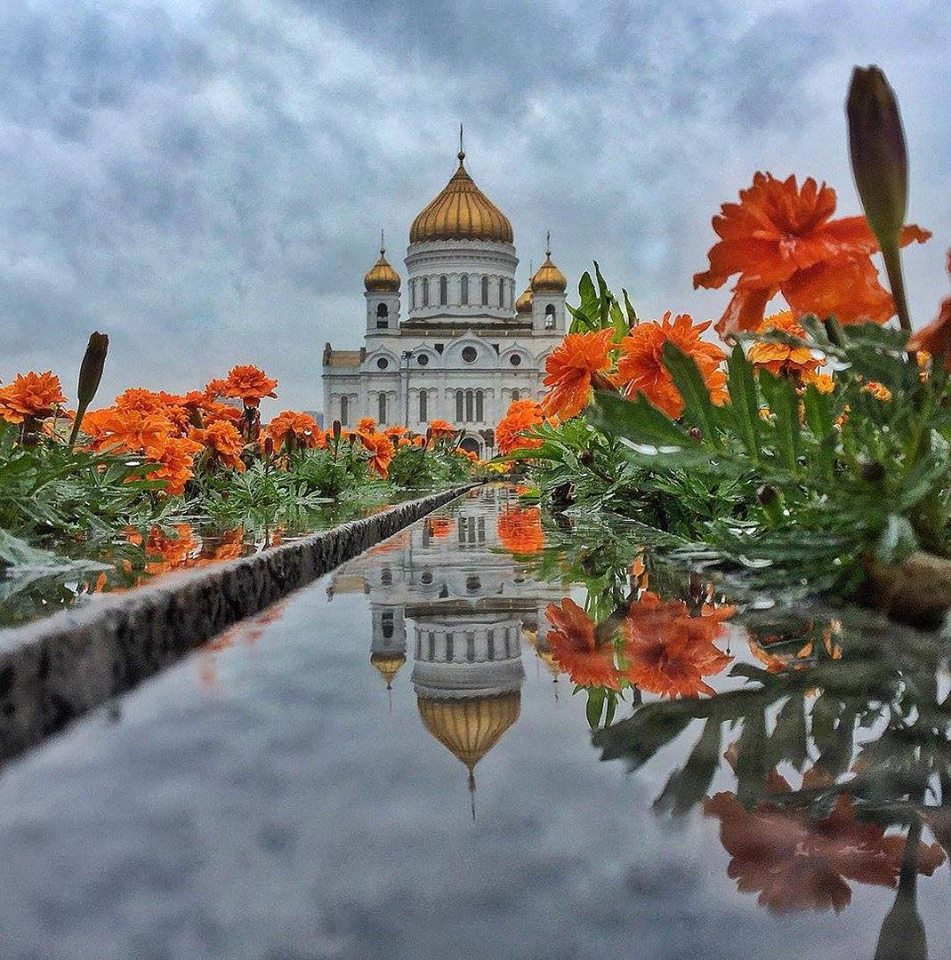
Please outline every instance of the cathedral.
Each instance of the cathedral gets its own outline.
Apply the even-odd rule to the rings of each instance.
[[[462,431],[461,446],[486,458],[494,453],[494,427],[514,399],[541,398],[546,358],[566,332],[565,277],[552,261],[550,251],[522,294],[515,296],[516,252],[511,222],[474,182],[465,167],[465,154],[460,143],[457,169],[443,190],[418,215],[411,225],[405,261],[406,284],[388,260],[381,241],[380,257],[365,276],[366,324],[364,347],[340,351],[327,342],[323,354],[323,397],[325,422],[336,420],[353,427],[361,417],[370,416],[382,425],[405,425],[415,432],[424,433],[429,420],[446,419]],[[401,294],[407,291],[408,307],[405,317],[401,311]]]

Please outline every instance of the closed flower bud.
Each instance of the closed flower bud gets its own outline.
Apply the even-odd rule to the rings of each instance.
[[[908,182],[908,162],[904,135],[897,100],[882,71],[876,66],[854,69],[847,102],[851,163],[856,184],[868,221],[883,248],[897,242],[906,215]]]
[[[784,516],[784,499],[781,492],[775,487],[771,485],[764,485],[757,490],[757,500],[762,507],[768,519],[770,526],[776,526],[783,522]]]
[[[94,331],[90,336],[81,365],[78,384],[77,399],[80,406],[87,407],[94,397],[100,384],[102,376],[109,343],[108,336]]]
[[[272,436],[266,436],[264,443],[264,450],[265,456],[269,458],[273,456],[274,448],[274,444]]]
[[[334,441],[338,442],[340,438],[342,430],[342,425],[340,420],[335,419],[332,424],[332,430]]]

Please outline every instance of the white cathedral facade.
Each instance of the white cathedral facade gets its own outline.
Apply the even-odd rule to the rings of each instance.
[[[510,220],[480,191],[469,175],[460,148],[458,168],[444,189],[420,212],[411,225],[405,264],[406,284],[387,260],[381,243],[380,258],[365,276],[366,328],[364,347],[340,351],[327,342],[323,354],[323,397],[325,424],[335,419],[351,427],[368,415],[382,425],[404,425],[421,434],[430,420],[444,418],[463,431],[462,446],[485,457],[494,453],[494,427],[514,399],[541,398],[546,359],[566,331],[565,278],[549,254],[523,293],[515,298],[515,275],[518,262]],[[401,312],[401,291],[406,293],[408,310]]]

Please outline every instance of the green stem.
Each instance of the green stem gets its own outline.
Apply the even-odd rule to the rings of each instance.
[[[912,327],[907,302],[901,264],[900,250],[897,238],[893,242],[882,246],[882,252],[887,274],[901,329],[910,335],[912,331]],[[914,351],[909,351],[908,355],[911,362],[917,364],[917,359]]]

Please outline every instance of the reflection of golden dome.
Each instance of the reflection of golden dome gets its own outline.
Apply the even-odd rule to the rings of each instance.
[[[516,312],[519,314],[531,313],[532,307],[533,295],[530,283],[516,301],[515,306]]]
[[[397,654],[375,653],[370,656],[370,662],[377,670],[386,682],[388,688],[392,687],[392,681],[406,661],[406,657],[401,653]]]
[[[379,259],[365,276],[365,290],[375,292],[397,292],[400,288],[400,277],[385,257],[385,249],[381,246]]]
[[[426,729],[471,771],[479,761],[517,720],[520,713],[520,692],[516,691],[498,696],[464,700],[441,700],[418,698],[417,703],[420,715]]]
[[[485,240],[507,243],[513,243],[513,233],[510,221],[481,191],[475,184],[464,167],[464,151],[459,151],[459,167],[447,185],[416,217],[410,228],[410,243],[440,240],[462,239]]]
[[[567,281],[564,275],[552,261],[549,249],[545,261],[531,279],[530,285],[533,292],[555,292],[562,293],[566,291]]]

